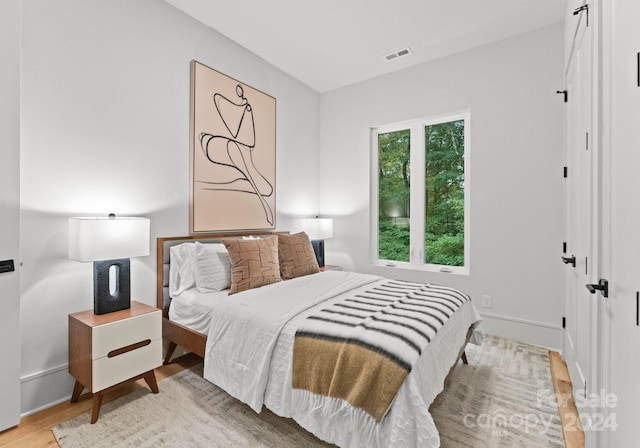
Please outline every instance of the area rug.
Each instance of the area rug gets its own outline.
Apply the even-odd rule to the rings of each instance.
[[[98,423],[90,425],[90,411],[52,428],[61,448],[119,448],[206,447],[210,448],[247,447],[295,448],[333,446],[319,440],[289,419],[281,418],[268,411],[258,414],[202,378],[202,365],[190,368],[159,382],[161,394],[152,394],[144,388],[103,405]],[[458,366],[447,389],[438,399],[432,412],[441,436],[441,446],[445,448],[564,447],[560,420],[554,402],[547,350],[497,337],[487,336],[481,347],[470,345],[467,350],[469,365]]]
[[[446,390],[437,400],[432,414],[440,433],[442,447],[457,448],[565,448],[564,440],[550,370],[548,350],[538,347],[495,336],[485,336],[482,347],[468,345],[466,352],[469,364],[457,367]]]

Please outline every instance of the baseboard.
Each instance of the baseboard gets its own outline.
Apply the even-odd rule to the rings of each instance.
[[[75,381],[72,376],[68,373],[68,364],[64,364],[55,367],[21,377],[21,418],[30,415],[70,399]]]
[[[562,343],[562,329],[560,325],[556,325],[507,316],[481,312],[482,320],[481,328],[485,333],[500,336],[557,351],[561,351]]]

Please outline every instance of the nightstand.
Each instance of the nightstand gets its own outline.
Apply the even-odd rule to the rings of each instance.
[[[326,265],[319,268],[320,272],[328,271],[333,270],[341,271],[342,269],[342,267],[341,266],[333,265]]]
[[[153,369],[162,365],[162,339],[161,310],[132,300],[130,309],[100,315],[96,315],[90,310],[69,315],[69,371],[76,379],[71,401],[76,403],[84,387],[93,393],[93,406],[91,424],[97,421],[104,393],[123,384],[144,378],[153,393],[159,392]]]

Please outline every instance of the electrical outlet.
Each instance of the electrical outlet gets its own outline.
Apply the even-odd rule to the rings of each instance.
[[[482,306],[485,308],[492,308],[492,299],[490,295],[482,295]]]

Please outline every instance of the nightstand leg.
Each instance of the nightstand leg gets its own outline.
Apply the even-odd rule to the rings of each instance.
[[[144,378],[147,384],[153,393],[155,394],[159,393],[159,389],[157,383],[154,370],[152,370],[144,374]]]
[[[93,399],[93,404],[91,420],[91,424],[93,424],[97,422],[99,415],[103,394],[102,396],[102,391],[95,393]]]
[[[468,364],[467,355],[466,357],[466,353],[464,350],[461,356],[461,357],[463,364],[467,365]]]
[[[71,403],[73,403],[77,402],[80,396],[80,395],[84,388],[84,386],[76,380],[73,391],[71,399]]]

